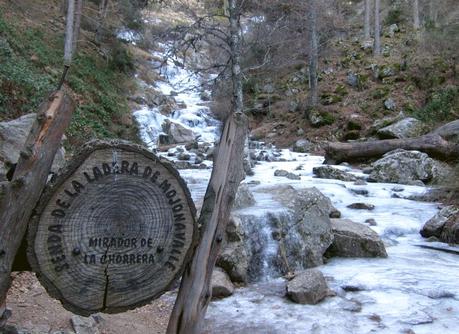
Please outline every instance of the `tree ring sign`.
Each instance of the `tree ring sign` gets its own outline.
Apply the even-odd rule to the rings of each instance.
[[[72,161],[67,169],[44,194],[30,227],[28,256],[32,266],[42,283],[52,296],[62,301],[64,307],[75,313],[86,315],[97,312],[117,313],[143,305],[165,292],[181,274],[190,257],[197,238],[196,211],[185,183],[173,167],[139,146],[117,141],[113,142],[93,142],[86,145],[81,154]]]

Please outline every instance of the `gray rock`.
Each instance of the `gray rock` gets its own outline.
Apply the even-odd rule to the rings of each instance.
[[[334,238],[330,247],[327,251],[326,255],[330,257],[336,256],[341,257],[388,257],[384,245],[384,244],[376,232],[375,232],[367,226],[362,224],[356,223],[346,219],[332,219],[331,221]]]
[[[211,281],[212,297],[215,298],[224,298],[232,295],[234,291],[234,286],[230,280],[229,276],[219,267],[215,267],[212,273]]]
[[[395,150],[387,153],[372,165],[373,169],[369,176],[368,180],[375,182],[380,182],[404,184],[411,184],[415,181],[429,182],[439,177],[439,174],[444,173],[440,165],[426,154],[418,151]]]
[[[392,24],[387,28],[385,36],[386,35],[388,37],[393,38],[397,32],[401,31],[400,30],[399,26],[396,24]]]
[[[398,138],[400,139],[416,137],[422,134],[424,127],[421,121],[414,118],[405,118],[395,123],[383,128],[378,130],[377,133],[378,137],[382,139],[391,139]]]
[[[289,172],[285,170],[277,170],[274,172],[274,176],[282,177],[286,177],[287,176]]]
[[[297,175],[298,174],[290,173],[290,172],[286,175],[286,179],[287,178],[291,180],[301,180],[301,176]]]
[[[447,220],[443,227],[443,229],[440,237],[440,241],[445,242],[451,244],[459,244],[459,215],[455,214]]]
[[[384,105],[385,109],[394,111],[396,109],[396,105],[395,101],[391,98],[388,99],[384,101]]]
[[[367,196],[368,196],[369,192],[367,189],[355,188],[350,188],[352,189],[348,189],[353,193],[358,195]]]
[[[318,178],[329,179],[334,179],[344,181],[355,181],[358,179],[353,175],[345,172],[339,169],[329,166],[320,166],[318,167],[314,167],[313,170],[313,174],[317,176]]]
[[[439,127],[431,133],[439,135],[446,140],[459,144],[459,120],[456,120]]]
[[[32,113],[10,121],[0,122],[0,182],[6,180],[6,174],[10,166],[17,163],[21,150],[22,150],[28,135],[36,118],[36,114]],[[65,151],[63,147],[60,147],[56,154],[51,170],[51,171],[55,173],[65,165]]]
[[[191,129],[186,128],[182,125],[178,123],[172,122],[168,120],[167,120],[162,124],[163,130],[171,139],[172,143],[186,143],[195,141],[196,135]]]
[[[445,224],[449,219],[459,212],[459,208],[452,206],[446,206],[440,210],[437,214],[426,222],[423,227],[420,233],[424,238],[435,237],[440,238]]]
[[[377,223],[375,219],[371,218],[370,219],[366,219],[365,222],[365,223],[370,225],[371,226],[377,226]]]
[[[370,211],[375,209],[375,206],[371,204],[365,203],[354,203],[347,206],[347,207],[352,209],[361,210],[370,210]]]
[[[284,249],[279,248],[279,252],[285,251],[285,255],[292,270],[317,266],[323,264],[323,255],[331,243],[333,238],[331,231],[330,213],[336,210],[332,205],[330,199],[325,196],[316,188],[309,188],[298,191],[289,186],[282,186],[271,189],[271,193],[273,197],[291,210],[292,214],[290,219],[274,222],[284,237],[283,241]]]
[[[182,161],[186,161],[190,160],[191,156],[190,154],[183,152],[178,154],[177,159]]]
[[[254,197],[247,184],[243,183],[238,188],[234,202],[233,207],[235,209],[239,209],[249,207],[255,205],[256,202]]]
[[[352,87],[358,87],[359,83],[359,79],[358,75],[353,72],[349,72],[347,75],[346,80],[347,84],[351,86]]]
[[[345,299],[339,303],[339,307],[344,310],[346,311],[358,313],[359,312],[361,312],[362,308],[362,304],[360,301],[353,299],[347,300],[349,299]]]
[[[249,259],[250,255],[247,250],[245,246],[243,241],[240,242],[229,242],[224,246],[223,250],[219,256],[216,263],[219,267],[223,268],[230,278],[232,282],[243,283],[248,283],[248,277]]]
[[[76,334],[96,334],[100,333],[95,320],[91,317],[83,317],[76,315],[72,315],[71,322]]]
[[[367,185],[367,182],[363,180],[362,181],[361,179],[356,181],[355,180],[354,185],[359,186],[363,186]]]
[[[309,152],[311,149],[312,145],[310,141],[306,139],[301,139],[296,141],[293,147],[293,150],[294,152],[303,153]]]
[[[364,41],[361,43],[361,49],[365,51],[372,51],[374,46],[374,41],[373,39],[369,39]]]
[[[288,282],[287,287],[287,295],[289,299],[296,303],[303,304],[316,304],[323,300],[329,293],[329,289],[327,285],[326,281],[322,273],[315,269],[310,269],[305,271],[298,273],[292,280]]]

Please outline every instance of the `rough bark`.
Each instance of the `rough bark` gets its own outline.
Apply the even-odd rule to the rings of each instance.
[[[380,13],[380,0],[375,0],[375,14],[374,41],[374,56],[379,56],[381,53],[381,34]]]
[[[227,120],[221,137],[210,181],[206,193],[198,224],[203,227],[200,242],[196,249],[192,261],[185,270],[175,305],[170,318],[167,333],[172,334],[196,334],[201,333],[204,317],[211,298],[211,277],[229,219],[230,212],[236,193],[239,184],[244,177],[243,160],[244,145],[247,134],[248,121],[246,116],[242,114],[243,106],[242,84],[240,58],[241,31],[239,10],[236,0],[228,0],[228,11],[230,15],[231,55],[233,90],[233,113]]]
[[[317,21],[317,5],[316,0],[309,0],[309,21],[308,19],[309,31],[309,84],[310,88],[309,97],[309,105],[313,107],[317,106],[318,102],[318,74],[317,76],[318,68],[318,44]]]
[[[371,36],[370,35],[370,28],[371,22],[370,24],[371,16],[371,0],[365,0],[365,4],[364,21],[364,37],[367,41]]]
[[[69,0],[68,3],[67,15],[66,24],[65,38],[64,53],[64,66],[70,66],[72,60],[73,46],[74,29],[75,11],[75,0]]]
[[[5,305],[5,299],[10,283],[10,275],[13,262],[26,230],[29,219],[47,181],[49,172],[56,152],[60,146],[63,133],[68,125],[75,106],[71,98],[62,91],[52,93],[49,98],[41,107],[31,131],[22,150],[11,182],[0,183],[0,307]]]
[[[325,158],[327,164],[338,164],[342,162],[351,162],[380,157],[386,153],[395,149],[416,150],[427,153],[432,157],[442,160],[455,160],[459,158],[459,145],[451,143],[436,135],[429,134],[421,137],[406,139],[395,139],[366,142],[352,143],[329,143],[325,150],[326,151]]]

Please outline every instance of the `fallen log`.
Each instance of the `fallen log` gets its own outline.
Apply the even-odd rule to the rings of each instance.
[[[386,153],[397,149],[412,150],[420,151],[426,153],[433,158],[445,161],[450,161],[459,159],[459,145],[447,141],[438,135],[432,134],[428,134],[417,138],[399,139],[380,140],[364,142],[340,143],[329,143],[325,150],[325,163],[330,164],[338,164],[342,162],[356,162],[380,157]]]
[[[5,321],[5,301],[10,282],[10,275],[14,259],[22,241],[31,215],[47,181],[53,160],[62,140],[62,136],[70,121],[75,105],[72,99],[62,91],[57,91],[51,95],[45,103],[41,106],[41,110],[37,114],[37,118],[27,139],[14,172],[11,182],[0,182],[0,318],[0,329]]]

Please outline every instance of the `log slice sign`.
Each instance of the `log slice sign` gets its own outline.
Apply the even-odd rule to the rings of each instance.
[[[181,274],[196,242],[197,230],[195,219],[195,209],[186,185],[173,167],[141,147],[120,142],[98,142],[88,144],[43,196],[30,227],[28,257],[40,280],[52,296],[62,301],[64,307],[75,313],[86,315],[97,312],[117,313],[143,305],[165,292]]]

